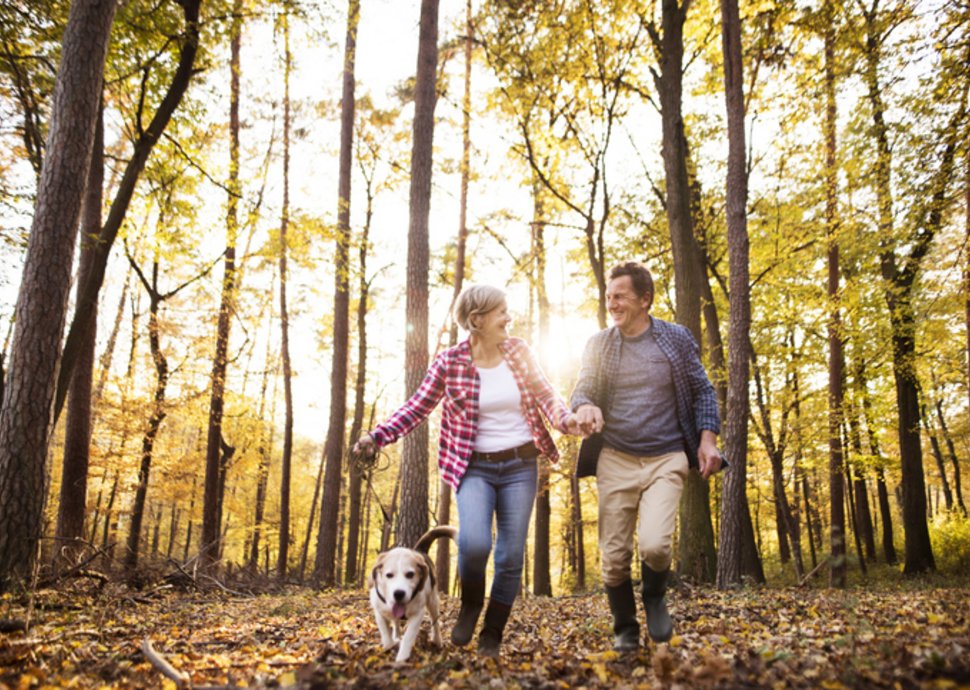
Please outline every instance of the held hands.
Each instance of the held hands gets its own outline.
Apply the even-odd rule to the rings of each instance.
[[[378,449],[376,442],[370,434],[365,434],[359,438],[352,448],[353,452],[358,455],[362,455],[366,457],[372,457],[377,453]]]
[[[713,432],[704,429],[701,433],[701,441],[698,450],[698,468],[701,475],[705,480],[719,471],[722,465],[722,457],[716,445],[716,437]]]
[[[585,438],[591,434],[601,432],[604,426],[604,421],[602,413],[599,407],[589,404],[584,404],[579,407],[574,415],[577,419],[581,435]]]

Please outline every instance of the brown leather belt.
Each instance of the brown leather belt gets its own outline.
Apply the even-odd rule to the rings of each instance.
[[[472,461],[494,462],[499,462],[517,458],[532,458],[538,456],[539,451],[534,442],[531,441],[518,447],[500,451],[484,453],[472,451],[471,458]]]

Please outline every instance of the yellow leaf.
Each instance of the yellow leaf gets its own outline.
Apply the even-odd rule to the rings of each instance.
[[[674,635],[669,642],[670,647],[676,647],[680,646],[683,642],[682,636],[678,635]]]

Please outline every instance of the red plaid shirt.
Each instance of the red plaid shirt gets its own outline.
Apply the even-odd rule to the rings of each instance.
[[[432,363],[425,378],[413,396],[385,422],[369,433],[379,446],[388,445],[408,433],[426,419],[440,401],[444,399],[439,442],[438,464],[444,480],[457,490],[470,461],[478,429],[479,411],[480,378],[472,360],[469,340],[441,353]],[[499,346],[514,376],[521,394],[522,413],[529,426],[540,453],[553,462],[558,461],[558,451],[540,415],[540,410],[555,428],[565,432],[565,419],[570,413],[565,404],[549,383],[526,342],[517,338],[509,338]]]

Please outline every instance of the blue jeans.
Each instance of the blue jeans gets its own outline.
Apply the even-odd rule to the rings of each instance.
[[[503,462],[475,462],[470,465],[463,477],[456,495],[459,520],[458,549],[458,563],[459,577],[463,579],[484,578],[488,559],[492,546],[492,525],[494,514],[497,531],[495,542],[494,575],[490,596],[498,603],[512,605],[519,591],[524,558],[524,549],[537,487],[537,471],[536,458],[514,458]]]

